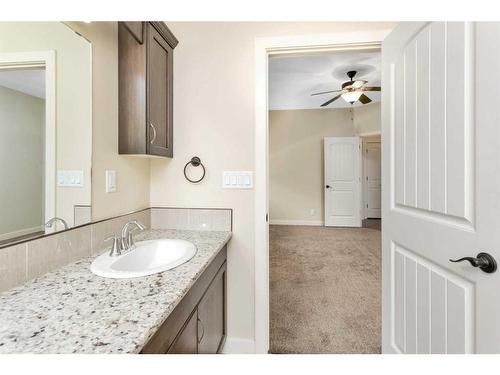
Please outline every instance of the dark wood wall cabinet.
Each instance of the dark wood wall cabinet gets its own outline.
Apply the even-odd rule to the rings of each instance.
[[[146,354],[212,354],[219,353],[222,349],[226,336],[226,285],[227,281],[226,272],[226,247],[224,247],[199,278],[161,326],[156,333],[140,352]]]
[[[119,154],[150,155],[168,157],[173,157],[173,50],[179,42],[163,22],[118,22],[119,74]]]

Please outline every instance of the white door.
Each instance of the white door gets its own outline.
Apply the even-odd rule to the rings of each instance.
[[[366,218],[381,218],[381,142],[366,142],[364,145],[364,152],[363,156],[364,162],[364,193],[365,215]]]
[[[361,191],[360,187],[361,163],[361,145],[359,137],[329,137],[324,139],[325,190],[325,226],[336,226],[361,227]]]
[[[498,261],[500,257],[500,107],[498,103],[500,96],[500,23],[401,23],[384,42],[382,50],[382,180],[383,211],[382,238],[383,352],[390,353],[500,353],[500,272],[488,273],[466,262],[452,263],[448,260],[469,256],[474,257],[481,252],[489,253]]]

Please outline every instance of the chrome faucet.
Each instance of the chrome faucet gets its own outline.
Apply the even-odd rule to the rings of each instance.
[[[114,235],[109,237],[104,240],[106,242],[112,240],[112,245],[111,249],[109,253],[109,256],[113,257],[114,256],[119,256],[121,255],[123,250],[121,238],[117,235]]]
[[[137,220],[133,220],[131,221],[126,223],[123,228],[122,230],[121,237],[121,243],[122,251],[126,251],[135,248],[135,243],[133,237],[133,230],[137,228],[141,231],[145,230],[145,226],[139,221]],[[136,228],[129,229],[130,225],[134,225]]]
[[[113,241],[109,254],[109,256],[120,256],[124,251],[132,250],[135,246],[133,235],[133,230],[138,229],[142,231],[146,228],[140,221],[136,220],[132,220],[124,225],[121,235],[113,235],[105,239],[104,241]],[[135,225],[136,228],[129,229],[130,225]]]
[[[61,222],[64,227],[64,230],[70,229],[67,223],[64,219],[58,217],[54,217],[45,223],[45,227],[48,228],[52,228],[53,224],[57,222]]]

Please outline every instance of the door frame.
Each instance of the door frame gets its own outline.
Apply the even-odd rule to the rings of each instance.
[[[254,346],[255,353],[268,354],[269,346],[269,230],[267,218],[269,203],[268,192],[269,186],[268,165],[268,59],[270,55],[352,49],[355,50],[381,48],[382,42],[392,29],[384,29],[382,30],[368,30],[330,34],[317,34],[277,37],[255,38],[255,199],[255,280],[254,291],[255,295]]]
[[[54,50],[42,51],[14,52],[0,53],[0,69],[44,67],[45,71],[45,143],[44,147],[45,151],[44,176],[45,189],[44,196],[44,214],[46,222],[55,216],[56,208],[56,152],[57,147],[56,136],[56,54]],[[47,228],[43,224],[42,228],[47,232],[54,231],[55,225],[53,229]]]
[[[362,227],[362,222],[364,214],[363,203],[364,205],[363,192],[363,183],[362,181],[363,171],[362,137],[356,135],[347,137],[343,136],[323,137],[324,147],[323,153],[324,163],[324,174],[323,178],[324,194],[324,227],[332,227],[338,226],[347,227]],[[347,225],[339,223],[328,225],[327,222],[327,190],[325,187],[327,184],[327,170],[329,167],[327,157],[327,146],[326,148],[327,139],[329,139],[349,141],[357,143],[357,150],[353,151],[357,154],[357,173],[358,185],[353,191],[357,191],[356,197],[357,195],[356,203],[358,214],[357,225]]]

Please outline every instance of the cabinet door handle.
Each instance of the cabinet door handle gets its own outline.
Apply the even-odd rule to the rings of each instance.
[[[150,139],[150,144],[154,144],[153,143],[155,140],[157,135],[155,126],[151,123],[149,124],[151,128],[153,131],[153,136],[151,140]]]
[[[197,320],[198,324],[198,329],[201,325],[202,331],[201,337],[200,335],[198,339],[198,344],[201,343],[202,340],[204,336],[205,332],[204,326],[202,322],[199,318],[198,316]]]

